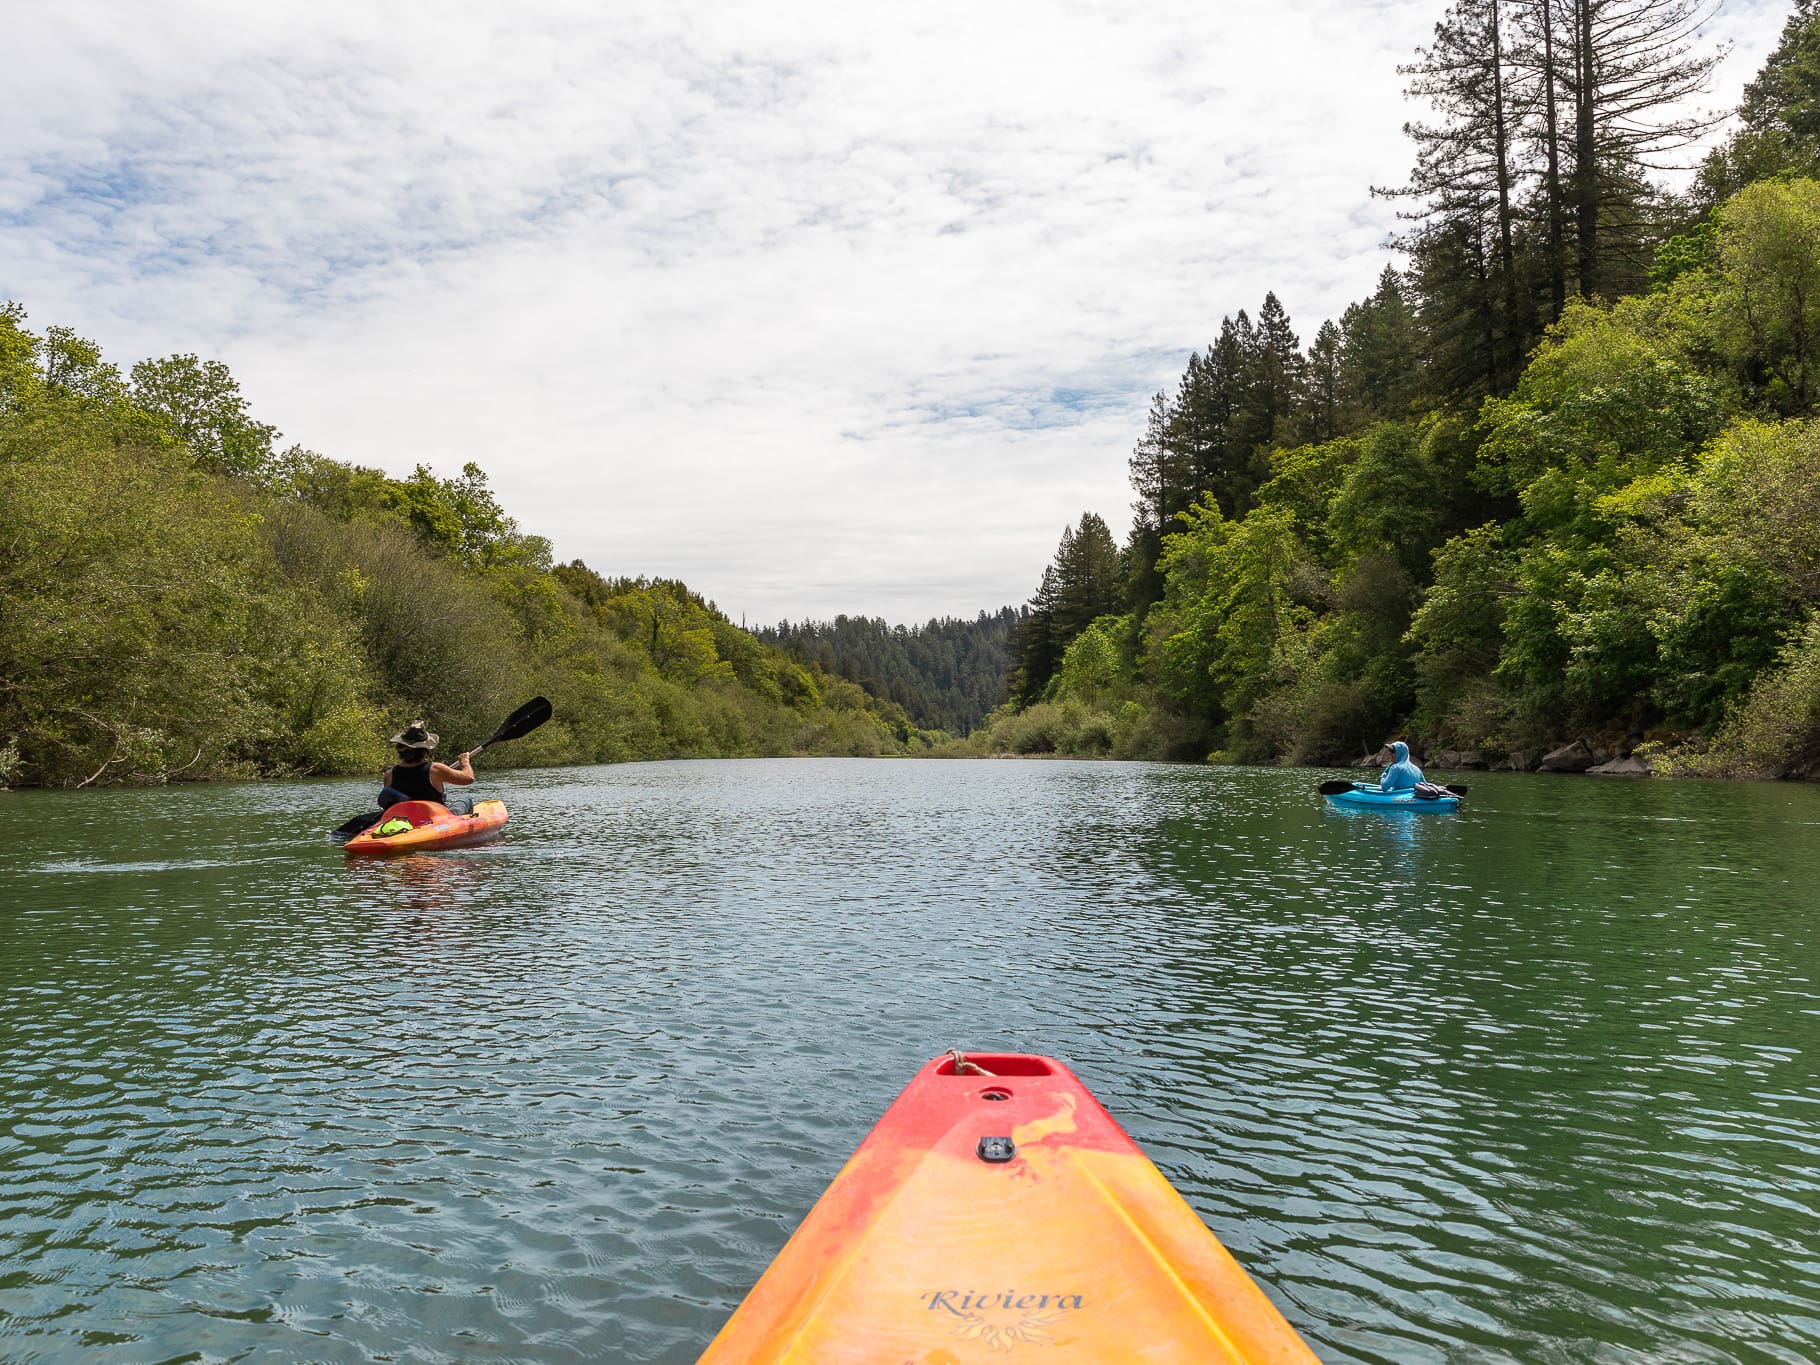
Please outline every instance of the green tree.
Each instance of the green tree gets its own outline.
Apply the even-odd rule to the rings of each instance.
[[[469,461],[458,478],[440,479],[424,465],[418,465],[409,479],[390,485],[390,504],[430,547],[477,568],[529,567],[542,570],[550,567],[550,546],[544,538],[521,533],[515,520],[507,516],[489,487],[487,476],[477,464]]]
[[[1785,175],[1810,178],[1820,175],[1820,7],[1815,0],[1798,0],[1786,21],[1779,42],[1745,92],[1738,112],[1741,126],[1703,161],[1694,194],[1695,204],[1706,209],[1719,204],[1755,182]]]
[[[1074,697],[1093,705],[1103,704],[1112,698],[1126,679],[1120,642],[1128,624],[1124,618],[1110,617],[1095,622],[1082,631],[1067,647],[1053,682],[1053,691],[1057,696]]]
[[[1427,575],[1431,554],[1442,537],[1448,500],[1435,496],[1441,475],[1428,458],[1421,427],[1413,423],[1380,423],[1358,440],[1356,457],[1333,495],[1327,519],[1333,544],[1341,555],[1355,557],[1376,551],[1388,553],[1412,581]]]
[[[1340,434],[1345,411],[1345,393],[1342,366],[1342,336],[1334,321],[1327,320],[1319,328],[1307,354],[1302,431],[1308,441],[1317,443],[1329,440]]]
[[[1717,295],[1712,315],[1717,344],[1741,381],[1774,411],[1787,415],[1809,413],[1820,395],[1820,186],[1814,179],[1787,183],[1761,183],[1745,189],[1723,208],[1717,246]]]
[[[1405,95],[1425,102],[1440,116],[1435,123],[1412,121],[1403,129],[1416,145],[1416,162],[1408,185],[1386,193],[1416,202],[1407,216],[1424,225],[1405,239],[1404,245],[1419,255],[1441,249],[1455,255],[1466,245],[1474,267],[1476,376],[1485,392],[1502,393],[1513,382],[1534,327],[1517,258],[1517,196],[1524,171],[1518,160],[1527,92],[1515,87],[1517,68],[1510,50],[1509,19],[1502,0],[1458,0],[1436,26],[1431,44],[1417,51],[1417,61],[1399,70],[1411,79]],[[1435,270],[1425,271],[1431,294],[1440,292]]]
[[[1665,165],[1713,126],[1717,116],[1693,110],[1693,101],[1705,92],[1721,51],[1700,49],[1697,40],[1705,12],[1699,0],[1564,0],[1536,11],[1549,33],[1550,77],[1567,96],[1568,118],[1554,132],[1565,151],[1560,191],[1568,202],[1546,211],[1571,223],[1575,284],[1581,298],[1610,297],[1642,286],[1648,260],[1647,241],[1658,192],[1647,172]]]
[[[1187,514],[1184,530],[1167,538],[1163,565],[1170,587],[1159,620],[1163,682],[1177,698],[1217,723],[1242,714],[1278,682],[1284,640],[1308,622],[1312,613],[1292,595],[1293,570],[1301,552],[1292,515],[1283,508],[1259,508],[1241,521],[1227,521],[1214,501],[1207,498]]]
[[[1585,540],[1603,540],[1611,529],[1594,508],[1597,498],[1672,462],[1684,462],[1721,428],[1732,406],[1725,386],[1685,362],[1669,345],[1636,326],[1639,309],[1613,311],[1575,303],[1554,326],[1510,398],[1487,401],[1479,422],[1485,438],[1479,456],[1488,485],[1520,494],[1527,522],[1536,532],[1571,533]]]
[[[1499,661],[1508,605],[1515,593],[1514,562],[1503,543],[1501,526],[1491,522],[1452,538],[1434,552],[1433,581],[1411,619],[1407,639],[1414,649],[1417,724],[1426,732],[1472,748],[1484,743],[1497,724],[1489,682]]]
[[[174,438],[184,446],[199,467],[209,472],[257,479],[266,472],[273,459],[273,441],[280,433],[273,427],[250,416],[250,406],[227,367],[219,361],[202,362],[195,354],[179,354],[160,360],[145,360],[132,367],[131,399],[138,408],[163,420]]]
[[[1162,581],[1154,567],[1161,550],[1162,537],[1170,530],[1175,518],[1193,499],[1193,477],[1172,436],[1176,414],[1166,394],[1159,392],[1153,396],[1144,431],[1127,463],[1135,498],[1133,531],[1128,548],[1130,571],[1128,586],[1134,606],[1142,608],[1162,597]]]
[[[1410,301],[1404,278],[1392,267],[1386,265],[1370,298],[1346,308],[1341,318],[1341,360],[1347,394],[1368,418],[1408,418],[1423,384],[1424,350],[1420,323]]]
[[[1274,292],[1268,292],[1260,309],[1257,326],[1250,334],[1244,400],[1235,418],[1240,445],[1254,452],[1273,445],[1292,443],[1291,421],[1302,401],[1305,379],[1305,361],[1288,316]],[[1261,468],[1254,459],[1243,497],[1234,500],[1234,512],[1241,513],[1249,507],[1253,490],[1260,481]]]
[[[1054,559],[1048,567],[1019,627],[1015,646],[1018,662],[1010,685],[1013,698],[1025,704],[1042,697],[1072,641],[1099,617],[1115,613],[1123,598],[1123,567],[1118,547],[1103,519],[1088,511],[1076,527],[1065,528]]]

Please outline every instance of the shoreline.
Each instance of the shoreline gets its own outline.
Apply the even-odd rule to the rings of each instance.
[[[1136,763],[1170,767],[1345,774],[1360,774],[1380,765],[1306,764],[1218,762],[1055,752],[959,754],[926,751],[921,753],[865,755],[839,754],[695,755],[583,762],[515,765],[492,770],[497,773],[626,766],[634,764],[823,759],[871,762],[942,761],[973,762],[990,761]],[[1799,786],[1820,782],[1820,772],[1777,777],[1696,775],[1638,771],[1606,773],[1483,766],[1462,767],[1433,764],[1425,767],[1425,773],[1469,778],[1475,776],[1509,776],[1551,778],[1594,778],[1604,781],[1629,782],[1648,780],[1676,783],[1737,783]],[[78,787],[26,784],[0,787],[0,796],[17,793],[148,791],[163,788],[348,782],[360,777],[358,773],[337,774],[233,775]]]

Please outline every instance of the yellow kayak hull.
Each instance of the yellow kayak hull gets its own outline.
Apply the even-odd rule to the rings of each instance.
[[[1070,1070],[1053,1059],[1018,1053],[939,1059],[923,1068],[866,1139],[701,1358],[704,1363],[815,1362],[819,1365],[971,1365],[975,1362],[1105,1365],[1109,1362],[1312,1362],[1316,1358],[1278,1310]]]

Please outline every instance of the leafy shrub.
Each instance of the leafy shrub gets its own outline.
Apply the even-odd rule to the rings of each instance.
[[[1776,778],[1814,774],[1820,766],[1820,613],[1814,614],[1801,635],[1784,652],[1775,668],[1761,675],[1742,704],[1720,726],[1709,743],[1650,755],[1658,771],[1671,775],[1717,777]]]

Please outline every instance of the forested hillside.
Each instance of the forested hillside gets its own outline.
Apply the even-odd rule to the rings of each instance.
[[[387,755],[385,735],[423,715],[454,749],[479,742],[510,709],[537,692],[552,698],[557,718],[526,741],[487,753],[488,764],[786,753],[889,754],[931,743],[896,706],[756,640],[679,582],[603,578],[579,562],[554,564],[548,543],[522,531],[498,504],[478,466],[446,479],[422,467],[402,480],[300,449],[274,450],[276,430],[253,417],[227,369],[189,355],[139,363],[124,375],[69,329],[29,330],[22,307],[0,303],[0,784],[93,785],[207,777],[375,772]]]
[[[1045,751],[1278,762],[1349,761],[1401,730],[1464,761],[1530,766],[1542,749],[1581,736],[1675,772],[1767,776],[1813,772],[1820,754],[1820,181],[1820,5],[1801,0],[1723,143],[1678,194],[1659,175],[1707,126],[1682,112],[1716,59],[1698,33],[1705,11],[1682,0],[1558,0],[1545,6],[1461,0],[1405,72],[1432,119],[1409,124],[1416,161],[1408,184],[1388,190],[1406,209],[1405,268],[1385,267],[1372,292],[1302,342],[1277,296],[1226,318],[1171,392],[1157,394],[1130,461],[1136,526],[1121,548],[1092,513],[1065,537],[1019,632],[1016,705],[957,751]]]
[[[1008,606],[993,614],[982,611],[975,620],[933,619],[921,626],[889,626],[883,619],[839,616],[831,622],[785,622],[753,632],[763,641],[779,646],[804,663],[856,683],[874,695],[899,705],[918,726],[962,736],[971,733],[1004,698],[1012,663],[1012,638],[1024,613]]]

